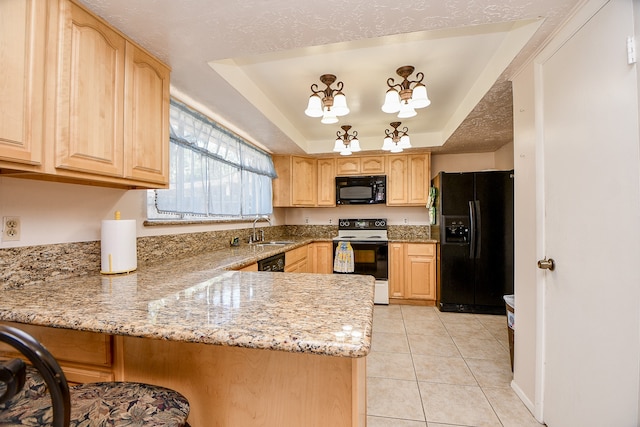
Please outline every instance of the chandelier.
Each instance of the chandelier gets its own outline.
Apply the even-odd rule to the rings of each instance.
[[[346,98],[342,91],[343,87],[343,82],[337,82],[337,90],[330,87],[336,81],[336,76],[331,74],[325,74],[320,77],[320,81],[327,86],[324,90],[320,90],[315,83],[311,85],[312,94],[309,99],[308,105],[305,114],[311,117],[322,117],[321,123],[328,124],[338,123],[338,116],[343,116],[349,113],[349,109],[346,103]]]
[[[410,139],[408,133],[408,128],[405,126],[402,130],[398,130],[398,128],[401,124],[401,122],[392,122],[390,124],[393,129],[393,132],[385,128],[385,136],[382,148],[381,149],[385,151],[389,151],[392,153],[397,153],[401,152],[405,149],[411,148]]]
[[[350,155],[354,152],[361,151],[358,138],[357,140],[357,131],[355,131],[351,134],[348,133],[352,126],[348,125],[344,125],[340,127],[342,128],[344,132],[342,135],[339,130],[336,133],[337,137],[335,143],[333,151],[336,152],[340,152],[341,155]]]
[[[389,88],[386,93],[385,100],[381,110],[386,113],[398,113],[397,118],[408,118],[413,117],[417,114],[415,109],[423,108],[427,106],[431,103],[427,96],[427,91],[425,86],[422,82],[424,75],[421,71],[416,74],[417,80],[413,81],[407,79],[414,71],[414,66],[402,66],[395,71],[404,80],[400,83],[395,83],[393,78],[388,78],[387,81]]]

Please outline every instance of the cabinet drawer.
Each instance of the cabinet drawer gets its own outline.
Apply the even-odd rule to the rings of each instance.
[[[306,245],[301,247],[291,250],[285,253],[285,267],[295,263],[307,258],[308,247]]]
[[[407,256],[435,256],[435,244],[407,244]]]
[[[2,322],[22,330],[31,335],[43,344],[52,354],[58,362],[68,362],[101,366],[108,367],[112,365],[112,337],[108,335],[96,333],[21,324],[16,324],[8,322]],[[0,347],[0,353],[10,353],[15,354],[15,350],[7,345],[2,344]]]

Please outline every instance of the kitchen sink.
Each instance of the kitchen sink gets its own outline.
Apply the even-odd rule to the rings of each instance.
[[[256,246],[282,246],[292,244],[296,242],[290,241],[270,241],[268,242],[257,243]]]

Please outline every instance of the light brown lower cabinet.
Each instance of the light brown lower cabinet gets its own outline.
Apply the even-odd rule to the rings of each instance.
[[[284,272],[305,273],[309,272],[308,259],[308,245],[307,245],[285,252],[285,265]]]
[[[193,426],[243,426],[322,427],[326,426],[347,427],[364,427],[366,423],[366,358],[337,357],[257,349],[119,336],[19,324],[14,325],[33,335],[48,348],[60,363],[69,381],[75,383],[102,381],[137,381],[169,387],[182,393],[190,402],[189,424]],[[15,356],[13,349],[3,344],[0,347],[0,356]]]
[[[258,271],[258,265],[257,263],[253,263],[253,264],[248,265],[237,270],[240,271]]]
[[[32,335],[49,350],[60,364],[69,383],[82,383],[114,380],[113,367],[113,336],[89,332],[44,327],[6,322],[1,323],[16,327]],[[17,351],[5,344],[0,344],[0,356],[17,357]]]
[[[436,243],[389,243],[389,295],[391,303],[419,304],[434,305],[436,300]]]
[[[310,266],[310,272],[324,274],[333,274],[333,242],[315,242],[310,244],[308,253]]]
[[[127,337],[116,337],[116,344],[122,359],[123,373],[119,380],[147,382],[172,388],[184,394],[190,402],[191,408],[188,422],[193,426],[212,426],[351,427],[364,427],[366,423],[366,358],[337,357],[288,352]]]

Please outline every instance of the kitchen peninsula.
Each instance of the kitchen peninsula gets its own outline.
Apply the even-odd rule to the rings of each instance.
[[[369,276],[226,271],[214,262],[215,254],[203,255],[144,267],[129,275],[106,276],[90,275],[3,290],[0,306],[0,320],[19,323],[49,338],[45,343],[61,362],[70,379],[90,377],[93,365],[98,379],[144,381],[168,386],[182,392],[191,402],[191,427],[272,425],[283,426],[364,426],[366,417],[365,358],[370,348],[373,307],[374,279]],[[69,347],[82,357],[73,361],[68,355],[56,356],[58,346],[69,355]],[[83,342],[73,340],[74,334]]]

